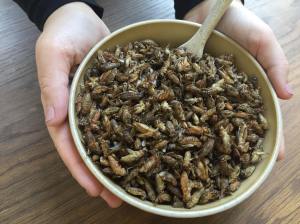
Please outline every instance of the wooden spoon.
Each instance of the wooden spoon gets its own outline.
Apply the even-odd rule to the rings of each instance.
[[[201,58],[202,57],[204,48],[207,41],[212,32],[217,25],[219,21],[222,17],[233,0],[215,0],[213,7],[209,13],[203,24],[195,34],[186,42],[179,47],[180,48],[185,48],[189,51]]]

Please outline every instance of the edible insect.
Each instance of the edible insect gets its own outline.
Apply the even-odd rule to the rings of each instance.
[[[78,125],[87,154],[93,163],[108,177],[132,196],[154,203],[189,209],[195,206],[215,201],[232,194],[243,184],[243,180],[251,176],[255,171],[256,165],[267,156],[263,148],[265,135],[270,126],[266,117],[258,80],[254,75],[249,77],[235,66],[234,55],[226,54],[215,57],[205,53],[201,59],[183,49],[171,49],[167,46],[161,46],[153,40],[140,40],[106,50],[99,50],[91,62],[81,82],[75,105]]]

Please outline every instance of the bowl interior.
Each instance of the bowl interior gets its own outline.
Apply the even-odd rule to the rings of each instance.
[[[243,49],[230,39],[218,32],[213,33],[207,43],[205,51],[215,56],[225,53],[232,53],[235,57],[235,61],[238,69],[252,75],[256,75],[258,79],[266,110],[265,115],[269,123],[269,127],[264,143],[264,149],[267,154],[264,160],[259,163],[253,175],[242,183],[240,188],[232,195],[220,200],[204,205],[199,205],[189,210],[174,208],[170,206],[160,205],[155,206],[151,203],[140,200],[128,194],[121,188],[101,173],[86,154],[84,147],[80,141],[81,134],[77,127],[77,123],[74,106],[75,98],[79,91],[78,85],[82,82],[84,73],[89,66],[89,62],[95,57],[98,49],[103,49],[112,48],[117,45],[123,45],[131,41],[146,39],[152,39],[164,46],[168,44],[172,47],[179,46],[193,35],[200,25],[188,22],[171,20],[159,21],[150,21],[132,25],[115,32],[110,36],[100,42],[91,50],[82,63],[77,71],[73,81],[71,92],[69,113],[71,130],[76,145],[81,156],[86,164],[99,181],[115,194],[127,202],[135,206],[147,211],[162,215],[176,217],[198,217],[213,214],[227,209],[239,203],[252,194],[262,183],[270,172],[277,157],[279,146],[279,134],[281,127],[280,111],[276,96],[263,70],[257,62]]]

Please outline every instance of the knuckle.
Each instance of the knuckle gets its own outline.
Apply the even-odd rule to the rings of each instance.
[[[281,65],[284,73],[287,74],[289,71],[289,64],[286,58],[284,58],[283,60],[282,58]]]
[[[52,94],[59,90],[62,86],[60,83],[57,83],[53,82],[51,75],[44,75],[46,74],[40,75],[39,73],[39,83],[42,96],[43,95],[47,95]]]
[[[51,87],[47,82],[43,81],[39,83],[41,84],[40,85],[41,95],[47,96],[45,95],[48,95],[50,93],[52,88]]]

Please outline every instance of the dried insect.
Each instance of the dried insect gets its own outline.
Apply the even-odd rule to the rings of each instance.
[[[166,72],[166,76],[174,83],[177,85],[180,85],[180,81],[175,72],[171,70],[167,70]]]
[[[188,58],[186,57],[182,58],[181,57],[177,63],[177,69],[179,72],[186,71],[190,71],[191,69],[191,65],[188,61]]]
[[[204,132],[208,132],[207,128],[205,127],[203,127],[191,125],[191,126],[186,129],[187,133],[190,135],[200,136],[204,134]]]
[[[178,197],[174,196],[173,201],[172,207],[177,208],[183,208],[184,206],[184,204]]]
[[[101,156],[99,159],[101,159],[99,161],[102,166],[110,166],[108,160],[105,158]]]
[[[80,82],[75,107],[78,120],[78,125],[87,154],[99,169],[133,196],[159,204],[164,204],[186,209],[223,198],[238,190],[244,179],[255,173],[255,167],[267,154],[263,149],[265,135],[269,127],[260,91],[258,80],[255,76],[248,77],[244,72],[238,71],[234,61],[234,55],[228,54],[215,57],[205,53],[201,59],[184,49],[170,49],[169,46],[162,47],[153,40],[141,40],[106,50],[99,50]]]
[[[146,178],[142,178],[142,181],[145,189],[147,193],[147,197],[151,200],[149,201],[155,202],[156,198],[156,194],[151,184]]]
[[[200,140],[196,137],[192,136],[187,136],[189,137],[184,137],[181,139],[179,141],[180,146],[184,148],[190,148],[195,147],[200,148],[200,147],[202,144]]]
[[[165,184],[162,178],[159,174],[156,174],[155,178],[156,188],[157,193],[161,193],[163,192],[165,188]]]
[[[234,181],[233,179],[229,185],[229,187],[228,187],[230,192],[234,192],[239,188],[240,184],[240,182],[236,179],[234,179]]]
[[[172,184],[168,184],[167,186],[167,190],[174,195],[179,198],[182,198],[182,194],[180,190],[177,186],[173,186]]]
[[[177,184],[177,181],[175,177],[170,173],[166,171],[163,171],[158,174],[161,178],[163,181],[168,182],[174,186],[178,185]]]
[[[103,139],[100,139],[100,142],[101,150],[105,158],[107,158],[109,154],[109,147],[108,142]]]
[[[256,167],[254,166],[250,166],[246,168],[241,170],[241,174],[240,174],[242,178],[247,178],[252,175]]]
[[[170,136],[170,137],[174,137],[176,135],[176,131],[174,126],[172,122],[171,121],[167,121],[166,124],[166,129],[168,132]]]
[[[201,179],[199,180],[206,181],[207,181],[209,177],[208,172],[208,168],[206,164],[202,161],[201,160],[197,162],[197,166],[196,171],[197,176]]]
[[[140,103],[135,105],[133,108],[133,112],[136,114],[138,114],[142,113],[145,109],[145,105],[143,101],[140,101]]]
[[[142,141],[138,138],[137,137],[134,143],[134,146],[135,150],[138,150],[142,148]]]
[[[199,202],[200,198],[204,192],[204,189],[200,189],[202,190],[198,190],[193,193],[190,200],[186,203],[187,208],[191,208],[193,207]]]
[[[122,120],[125,124],[129,124],[131,121],[132,117],[130,112],[128,108],[127,107],[123,107],[122,110],[121,118]]]
[[[180,102],[175,100],[174,99],[171,103],[173,107],[175,115],[179,120],[183,121],[185,120],[185,116],[184,111]]]
[[[121,157],[120,161],[124,163],[130,163],[134,162],[138,160],[142,157],[143,157],[145,153],[144,152],[143,150],[135,151],[131,150],[128,155]]]
[[[249,143],[247,142],[246,141],[248,135],[248,131],[247,127],[245,123],[243,123],[239,128],[237,132],[237,138],[238,148],[240,152],[247,152],[249,148]]]
[[[209,139],[204,143],[202,148],[199,154],[197,155],[201,158],[202,158],[208,155],[212,152],[214,145],[215,142],[213,138],[212,140],[211,138]]]
[[[203,122],[207,121],[210,117],[216,113],[216,108],[214,108],[207,110],[205,113],[204,112],[200,118],[201,121]]]
[[[109,164],[112,170],[116,175],[120,176],[124,176],[126,175],[126,171],[125,168],[122,167],[117,160],[116,160],[114,155],[109,155],[108,158]]]
[[[168,112],[172,111],[172,109],[168,103],[167,101],[163,101],[161,104],[161,108],[164,112]]]
[[[156,155],[152,155],[154,156],[149,157],[149,159],[147,159],[143,165],[139,168],[139,172],[144,173],[146,173],[153,169],[158,165],[159,161]]]
[[[158,137],[160,135],[159,132],[155,129],[145,124],[137,122],[134,122],[133,125],[136,129],[138,131],[142,133],[137,136],[141,138],[154,137]]]
[[[220,130],[220,135],[223,143],[223,147],[220,147],[222,153],[229,154],[231,153],[231,143],[232,145],[230,134],[229,136],[228,130],[224,128],[221,125]]]
[[[116,113],[121,109],[118,107],[109,107],[107,108],[102,112],[106,115],[111,115]]]
[[[81,104],[81,110],[82,114],[88,114],[90,111],[92,104],[91,94],[90,93],[86,93],[83,97]]]
[[[161,193],[157,196],[156,201],[158,203],[163,203],[170,202],[172,199],[170,194],[163,192]]]
[[[115,64],[111,64],[107,67],[105,68],[109,68],[104,70],[107,70],[109,71],[102,73],[99,79],[99,82],[102,83],[107,83],[111,82],[115,79],[116,71],[115,69],[111,70],[109,70],[107,69],[109,69],[117,65]]]
[[[186,172],[184,171],[183,171],[180,178],[180,183],[183,196],[183,201],[187,203],[190,200],[191,196],[191,187],[190,185],[188,176]]]
[[[189,170],[191,166],[192,155],[190,151],[186,151],[184,157],[183,163],[183,167],[187,170]]]
[[[127,192],[135,196],[139,197],[143,200],[145,200],[147,196],[146,192],[144,190],[140,189],[141,188],[127,186],[126,188],[125,188]]]
[[[141,93],[133,91],[125,91],[127,92],[122,92],[119,96],[121,100],[138,100],[142,98],[144,96]]]
[[[216,200],[219,198],[219,194],[217,190],[211,189],[206,189],[202,194],[200,197],[199,203],[202,204],[208,203],[208,202]]]
[[[234,169],[229,162],[228,164],[228,161],[232,158],[228,155],[222,155],[220,158],[220,163],[219,161],[220,168],[220,172],[224,175],[229,177],[234,171]]]
[[[122,185],[126,185],[127,184],[132,180],[138,176],[139,172],[138,168],[135,168],[133,169],[129,172],[127,176],[125,176],[124,181],[123,179]]]
[[[157,91],[156,100],[159,102],[172,100],[173,99],[175,95],[173,90],[171,89],[167,89],[165,90],[161,90]]]
[[[203,186],[202,182],[193,180],[194,181],[190,181],[190,185],[191,189],[202,189],[203,187]]]
[[[169,141],[167,140],[161,140],[154,145],[154,149],[160,150],[166,148],[168,144]]]
[[[176,167],[178,165],[178,161],[174,158],[168,155],[163,155],[161,158],[163,162],[172,167]]]
[[[87,130],[86,136],[85,136],[87,144],[87,145],[92,152],[99,154],[101,153],[98,142],[96,140],[94,136],[90,130]]]
[[[261,114],[258,115],[259,121],[260,123],[262,128],[266,130],[268,129],[268,123],[265,117]]]

